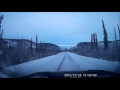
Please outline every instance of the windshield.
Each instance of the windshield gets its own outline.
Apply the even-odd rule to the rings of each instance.
[[[93,12],[95,13],[89,12],[1,12],[0,15],[0,77],[7,78],[24,78],[22,77],[29,78],[67,78],[94,78],[98,77],[102,78],[111,77],[120,77],[120,12]]]

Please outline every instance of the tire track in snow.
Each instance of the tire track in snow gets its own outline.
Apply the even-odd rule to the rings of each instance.
[[[58,73],[62,71],[74,71],[81,72],[81,71],[77,65],[71,57],[72,56],[69,56],[65,51],[64,56],[64,57],[61,62],[57,71]]]
[[[79,68],[79,67],[71,57],[72,56],[68,55],[68,53],[66,54],[69,59],[69,61],[70,61],[76,66],[79,71],[81,71]]]
[[[65,59],[65,54],[61,62],[59,67],[58,68],[57,72],[59,72],[62,65]]]

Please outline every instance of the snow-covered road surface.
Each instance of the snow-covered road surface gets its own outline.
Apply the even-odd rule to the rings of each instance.
[[[5,69],[14,71],[18,76],[19,77],[20,77],[32,74],[38,72],[53,72],[70,71],[77,71],[94,70],[104,70],[112,72],[120,73],[120,62],[115,62],[111,61],[103,60],[87,57],[81,56],[73,53],[67,52],[64,52],[51,56],[39,59],[21,64],[16,65],[5,68]]]

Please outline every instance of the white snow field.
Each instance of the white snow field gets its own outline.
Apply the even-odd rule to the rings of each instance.
[[[52,72],[69,71],[77,71],[94,70],[104,70],[112,72],[120,73],[120,62],[116,61],[110,61],[97,59],[83,56],[78,55],[73,53],[67,52],[63,52],[52,56],[44,57],[46,58],[37,59],[33,61],[28,62],[16,65],[4,68],[6,69],[14,72],[19,76],[17,77],[20,77],[32,74],[38,72]]]

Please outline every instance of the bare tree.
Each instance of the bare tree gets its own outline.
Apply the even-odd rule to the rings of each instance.
[[[103,19],[102,21],[103,30],[104,40],[104,49],[107,49],[108,47],[108,40],[107,33],[105,27]]]
[[[118,25],[119,24],[117,24],[119,35],[119,41],[120,39],[120,29]]]
[[[95,37],[96,49],[98,49],[98,43],[97,34],[95,32]]]
[[[36,34],[36,55],[38,52],[38,36]]]
[[[114,30],[115,40],[116,45],[117,43],[117,39],[116,30],[114,26],[113,25]]]
[[[31,56],[33,56],[32,44],[32,39],[31,37],[30,48],[31,52]]]

